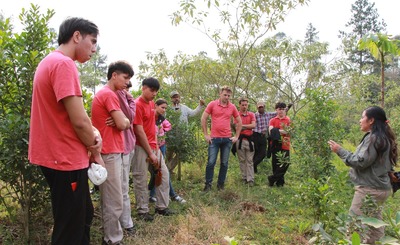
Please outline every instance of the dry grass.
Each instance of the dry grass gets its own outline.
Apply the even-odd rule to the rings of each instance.
[[[235,158],[231,158],[225,191],[217,191],[215,187],[208,193],[203,193],[204,181],[204,169],[195,164],[185,165],[183,169],[182,181],[176,181],[176,175],[173,176],[173,184],[176,191],[189,202],[184,205],[172,201],[169,207],[178,213],[171,217],[155,216],[155,220],[149,223],[137,219],[133,193],[131,189],[132,213],[137,230],[135,237],[124,236],[124,244],[143,244],[150,245],[166,244],[193,245],[230,244],[224,237],[233,237],[241,245],[260,244],[307,244],[306,234],[310,234],[311,229],[310,225],[312,220],[310,209],[301,203],[295,197],[298,191],[299,184],[288,172],[288,185],[282,188],[268,188],[266,178],[270,165],[265,163],[256,177],[256,184],[253,188],[242,184],[240,180],[239,168]],[[32,244],[45,245],[49,244],[51,229],[51,212],[46,212],[36,219]],[[0,244],[23,244],[19,238],[20,231],[17,223],[12,224],[0,221]],[[91,244],[96,245],[101,244],[102,236],[101,219],[98,200],[94,200],[95,214],[91,230]],[[13,242],[5,243],[2,237],[7,237]],[[154,211],[154,204],[150,204],[150,211]],[[215,171],[218,173],[218,166]]]

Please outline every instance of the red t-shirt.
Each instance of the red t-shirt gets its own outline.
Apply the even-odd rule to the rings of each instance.
[[[105,122],[107,118],[111,117],[111,111],[121,111],[119,99],[116,93],[110,87],[106,85],[101,90],[97,92],[93,100],[91,113],[92,115],[92,122],[93,126],[97,128],[101,134],[102,140],[102,148],[101,153],[103,154],[124,153],[124,145],[123,132],[116,127],[107,126]]]
[[[147,137],[149,144],[152,149],[157,149],[156,129],[155,122],[155,105],[153,101],[146,102],[142,97],[138,97],[135,101],[136,105],[136,113],[133,124],[135,125],[139,125],[143,126],[143,129]],[[141,146],[139,140],[138,141],[137,139],[136,144],[137,145]]]
[[[250,112],[248,111],[245,115],[240,112],[239,113],[242,121],[242,125],[249,124],[251,124],[254,120],[254,122],[256,121],[255,116],[256,115],[252,112]],[[243,130],[239,133],[247,136],[251,136],[253,134],[253,130],[251,129],[247,129]],[[235,118],[235,123],[237,123],[237,121]]]
[[[49,54],[41,61],[36,70],[33,83],[33,92],[32,99],[30,129],[28,158],[31,163],[53,169],[64,171],[72,171],[87,168],[89,164],[88,152],[86,147],[80,140],[76,134],[63,103],[61,100],[70,96],[82,96],[78,72],[75,62],[70,58],[61,52],[56,50]]]
[[[235,118],[239,116],[239,113],[237,109],[233,104],[229,102],[226,106],[221,104],[219,99],[209,103],[205,110],[211,117],[211,138],[221,137],[222,138],[231,137],[232,135],[230,123],[231,123],[231,117]]]
[[[286,125],[287,126],[290,126],[290,118],[286,116],[285,117],[281,119],[277,117],[272,118],[270,121],[269,126],[274,126],[272,127],[277,128],[285,130]],[[281,133],[282,149],[285,150],[290,150],[290,135],[288,134],[282,135]]]

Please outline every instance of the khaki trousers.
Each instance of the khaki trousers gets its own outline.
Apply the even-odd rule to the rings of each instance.
[[[243,139],[241,145],[241,149],[239,149],[239,142],[236,143],[237,153],[237,155],[239,160],[241,173],[242,175],[242,179],[247,181],[247,182],[251,181],[254,182],[254,168],[253,164],[254,152],[254,148],[253,146],[253,151],[250,151],[250,144],[248,140]]]
[[[105,182],[99,186],[100,192],[100,200],[101,204],[103,225],[104,235],[104,241],[109,242],[109,240],[113,244],[121,241],[123,237],[123,233],[121,225],[119,221],[122,213],[123,205],[123,200],[121,184],[121,174],[122,158],[121,153],[117,154],[102,154],[102,158],[105,164],[107,171],[107,178]]]
[[[122,227],[123,228],[129,228],[133,227],[133,221],[131,215],[131,202],[129,194],[129,180],[131,167],[131,163],[133,158],[134,153],[134,149],[132,152],[128,154],[124,154],[122,157],[122,163],[121,180],[121,184],[123,200],[123,208],[122,213],[119,220]]]
[[[384,190],[363,186],[355,186],[355,191],[350,209],[350,213],[353,213],[359,216],[363,214],[361,208],[365,199],[366,195],[368,195],[375,201],[378,206],[372,213],[373,214],[369,216],[382,220],[382,211],[384,203],[391,194],[391,190]],[[364,238],[364,242],[370,244],[375,244],[375,241],[379,240],[384,234],[384,226],[377,228],[370,226],[369,231],[367,235],[368,236]]]
[[[136,145],[135,150],[134,159],[132,167],[134,188],[137,210],[138,214],[150,212],[148,207],[149,201],[148,178],[148,173],[150,164],[146,162],[148,155],[144,149],[140,146]],[[167,208],[169,204],[169,173],[165,163],[164,159],[160,150],[152,150],[158,157],[161,161],[162,182],[160,186],[156,187],[156,195],[157,201],[155,207],[160,210],[163,210]]]

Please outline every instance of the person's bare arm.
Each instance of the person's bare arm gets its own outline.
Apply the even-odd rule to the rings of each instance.
[[[201,124],[204,136],[206,141],[210,144],[211,142],[211,138],[209,134],[208,135],[207,120],[209,116],[209,114],[208,113],[204,111],[201,118]]]
[[[83,102],[81,97],[75,96],[71,96],[63,99],[62,100],[68,114],[73,127],[78,137],[81,141],[87,148],[91,152],[90,160],[96,162],[100,164],[104,167],[105,166],[100,154],[102,146],[102,141],[101,136],[98,130],[92,126],[91,121],[86,112],[83,106]]]
[[[121,131],[122,131],[129,128],[131,125],[129,120],[122,111],[118,110],[113,110],[115,111],[111,111],[111,116],[114,122],[116,127]]]
[[[133,126],[135,135],[137,140],[138,141],[139,141],[141,146],[146,152],[151,160],[151,162],[154,164],[152,165],[158,166],[158,159],[156,155],[153,152],[150,146],[146,135],[142,125],[138,125],[134,124]]]
[[[78,137],[85,146],[92,146],[96,144],[95,135],[91,122],[91,121],[86,112],[83,105],[82,97],[74,96],[70,96],[63,99],[62,100],[68,114],[73,127]]]
[[[254,129],[256,125],[256,123],[257,122],[253,121],[249,124],[243,124],[242,126],[242,130],[250,129]]]
[[[235,129],[236,127],[236,132],[237,132],[235,136],[230,138],[232,139],[231,140],[234,144],[237,141],[241,131],[242,127],[242,121],[240,116],[238,116],[234,119],[236,120]]]

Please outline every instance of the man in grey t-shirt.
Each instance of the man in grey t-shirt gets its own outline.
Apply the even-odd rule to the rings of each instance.
[[[188,117],[192,117],[200,113],[202,108],[204,107],[205,103],[203,99],[200,99],[199,104],[194,110],[191,109],[185,105],[181,104],[180,103],[180,96],[178,92],[176,91],[172,91],[170,95],[172,103],[173,103],[172,108],[176,111],[180,110],[179,111],[181,112],[180,121],[183,122],[188,123]]]

